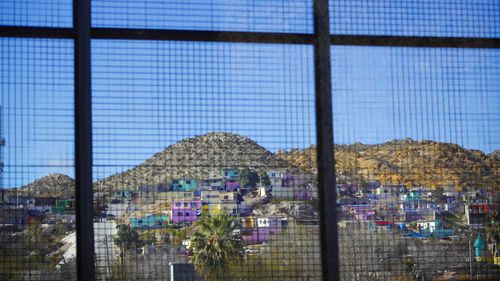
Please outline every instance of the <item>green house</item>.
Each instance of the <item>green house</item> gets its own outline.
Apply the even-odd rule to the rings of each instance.
[[[72,213],[74,212],[75,204],[74,199],[56,199],[55,205],[56,206],[52,209],[54,214],[59,214]]]
[[[144,217],[134,218],[130,218],[130,224],[132,228],[161,228],[167,225],[169,221],[169,217],[166,215],[148,215]]]
[[[197,190],[198,186],[198,182],[197,180],[189,179],[176,179],[178,180],[173,180],[170,187],[171,191],[192,191]]]
[[[128,190],[118,190],[120,191],[115,191],[114,194],[113,199],[121,201],[126,200],[131,200],[132,198],[132,192]]]

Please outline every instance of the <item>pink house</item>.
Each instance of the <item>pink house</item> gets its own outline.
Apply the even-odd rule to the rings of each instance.
[[[171,206],[172,214],[172,223],[178,223],[193,222],[197,221],[198,217],[201,213],[201,208],[202,202],[198,199],[174,199]]]

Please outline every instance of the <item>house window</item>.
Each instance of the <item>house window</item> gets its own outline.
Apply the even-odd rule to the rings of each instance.
[[[189,212],[185,212],[185,216],[188,217],[190,216],[190,213]]]
[[[178,212],[177,214],[180,218],[181,216],[182,218],[183,214],[182,212]]]

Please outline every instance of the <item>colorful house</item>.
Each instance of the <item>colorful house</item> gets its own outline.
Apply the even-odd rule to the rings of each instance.
[[[73,199],[57,199],[55,203],[55,207],[52,210],[54,214],[58,214],[60,215],[65,214],[74,213],[75,209],[75,200]]]
[[[465,214],[469,227],[476,228],[481,228],[486,226],[488,222],[488,215],[498,209],[498,204],[486,203],[471,203],[465,205]]]
[[[204,190],[209,190],[220,191],[224,189],[224,186],[222,178],[218,178],[214,179],[206,179],[202,181],[201,189]]]
[[[272,187],[282,187],[283,181],[281,172],[274,170],[270,170],[272,171],[268,171],[267,174],[268,176]]]
[[[360,220],[365,221],[370,220],[374,218],[375,212],[375,208],[373,204],[357,204],[353,205],[342,205],[341,209],[342,211],[342,215],[354,217],[356,220]]]
[[[198,199],[174,199],[171,206],[172,214],[172,223],[180,223],[193,222],[197,221],[199,215],[201,215],[201,208],[202,202]]]
[[[227,214],[235,216],[238,214],[238,206],[235,201],[229,200],[222,200],[221,202],[213,204],[210,204],[202,205],[202,214],[210,216],[214,216],[222,214]]]
[[[52,212],[52,208],[55,207],[57,198],[53,197],[46,197],[40,198],[36,197],[38,198],[33,198],[28,200],[27,202],[27,206],[28,210],[37,211],[41,212],[42,213],[50,213]]]
[[[247,218],[242,218],[242,222],[240,232],[240,234],[243,240],[243,244],[246,245],[260,244],[267,241],[276,235],[282,232],[284,228],[287,224],[287,220],[283,218],[277,217],[264,217],[260,218],[250,217],[245,217]]]
[[[193,191],[197,189],[198,187],[198,181],[193,179],[175,179],[177,180],[173,180],[170,186],[170,190],[173,191]]]
[[[145,204],[153,204],[157,198],[157,187],[151,186],[142,186],[138,188],[138,196],[140,200],[140,203]]]
[[[217,204],[221,202],[223,200],[236,202],[237,198],[237,193],[235,192],[214,191],[212,190],[204,190],[202,191],[201,192],[201,199],[203,204]]]
[[[316,192],[309,188],[308,189],[300,188],[295,188],[293,192],[293,200],[306,201],[311,200],[316,197]]]
[[[285,187],[294,187],[295,185],[295,177],[293,175],[287,174],[282,174],[281,179],[282,177],[282,186]]]
[[[224,180],[238,180],[239,178],[240,173],[238,169],[232,168],[228,168],[223,170],[223,174]]]
[[[168,223],[170,218],[166,215],[155,215],[149,214],[143,217],[133,218],[129,219],[131,227],[134,228],[145,229],[157,228],[161,228],[165,227]]]
[[[123,201],[131,201],[133,197],[133,192],[129,190],[118,190],[120,191],[115,191],[114,194],[113,198],[114,200]]]

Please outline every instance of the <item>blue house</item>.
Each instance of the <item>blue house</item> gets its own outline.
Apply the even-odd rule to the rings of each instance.
[[[240,173],[238,169],[230,168],[226,169],[224,169],[223,174],[225,180],[235,180],[239,179],[239,175]]]
[[[167,225],[169,221],[169,217],[166,215],[148,215],[144,217],[134,218],[130,218],[130,224],[132,228],[137,228],[141,229],[148,228],[161,228]]]
[[[198,182],[197,180],[189,179],[175,179],[177,180],[173,180],[170,186],[171,191],[193,191],[197,189],[198,189]]]

